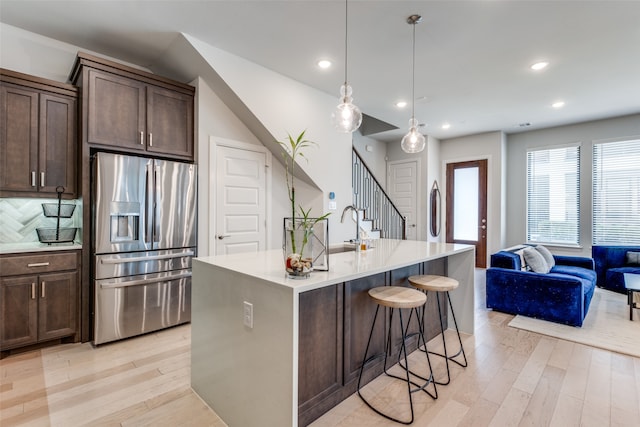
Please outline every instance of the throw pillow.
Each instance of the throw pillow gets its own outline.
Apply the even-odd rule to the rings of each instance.
[[[550,269],[542,255],[534,248],[527,248],[523,250],[523,254],[528,266],[535,272],[540,273],[549,273]]]
[[[519,256],[521,264],[521,271],[529,271],[530,269],[528,266],[523,254],[524,248],[512,252],[515,254]]]
[[[640,252],[631,251],[627,251],[629,252],[626,252],[626,263],[629,265],[640,265]]]
[[[555,260],[552,254],[547,248],[542,245],[537,245],[535,248],[543,257],[549,269],[552,269],[555,265]]]

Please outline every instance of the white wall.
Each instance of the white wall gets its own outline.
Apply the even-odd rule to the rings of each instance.
[[[487,190],[487,252],[488,256],[502,247],[501,229],[503,220],[502,211],[502,180],[504,136],[502,132],[485,133],[441,141],[440,147],[441,163],[441,171],[439,182],[443,198],[443,221],[446,217],[446,170],[447,164],[480,159],[487,159],[488,163]],[[443,222],[443,231],[446,226],[446,221]]]
[[[573,255],[591,256],[592,208],[592,151],[594,141],[606,139],[629,137],[639,138],[640,134],[640,114],[588,122],[521,133],[509,135],[507,145],[508,156],[506,197],[508,201],[507,210],[507,222],[506,247],[525,242],[526,238],[526,153],[529,148],[550,146],[576,142],[581,142],[580,159],[580,240],[581,248],[577,249],[567,248],[552,248],[552,252]]]
[[[347,223],[341,224],[339,212],[352,202],[351,181],[351,135],[336,132],[330,122],[330,115],[335,106],[335,97],[311,88],[296,81],[229,53],[216,48],[188,35],[183,35],[186,39],[225,83],[277,141],[285,139],[290,132],[295,137],[303,130],[307,129],[306,138],[317,143],[316,147],[310,147],[305,153],[309,161],[302,160],[298,163],[321,191],[311,194],[306,207],[312,207],[312,215],[317,216],[328,211],[328,194],[333,191],[336,195],[337,211],[329,217],[330,239],[332,243],[348,240],[353,233],[355,225]],[[274,187],[280,185],[285,186],[284,181],[274,176]],[[278,144],[272,140],[260,142],[273,151],[269,145]],[[300,183],[297,187],[297,196],[303,197]],[[298,198],[297,204],[302,204],[303,200]]]
[[[446,194],[443,190],[443,183],[440,177],[441,161],[441,141],[431,137],[427,138],[427,146],[428,154],[426,164],[425,186],[421,192],[424,198],[425,216],[426,223],[424,229],[423,235],[427,241],[442,242],[446,242],[445,223],[445,209]],[[435,180],[441,193],[440,214],[440,234],[437,236],[432,236],[430,230],[431,216],[430,193]]]

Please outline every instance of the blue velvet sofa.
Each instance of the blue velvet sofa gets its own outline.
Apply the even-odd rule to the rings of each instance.
[[[521,258],[515,251],[503,250],[492,255],[490,267],[486,271],[486,304],[488,308],[508,313],[521,315],[574,326],[581,326],[587,314],[596,284],[596,273],[594,269],[594,262],[592,258],[553,255],[555,266],[547,273],[539,273],[523,269]]]
[[[620,293],[626,293],[624,285],[624,273],[633,273],[640,274],[640,264],[632,263],[627,263],[627,252],[640,252],[640,246],[625,246],[603,245],[597,245],[592,247],[592,254],[595,264],[595,270],[597,274],[597,286]]]

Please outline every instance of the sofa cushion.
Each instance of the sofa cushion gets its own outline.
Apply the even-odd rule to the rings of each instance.
[[[624,278],[624,273],[631,273],[640,274],[640,266],[624,266],[626,267],[611,268],[606,271],[606,280],[607,288],[616,291],[623,293],[626,293]]]
[[[550,273],[562,274],[569,275],[585,279],[595,284],[597,275],[595,271],[586,269],[581,267],[562,265],[556,265],[550,270]]]
[[[544,246],[542,245],[537,245],[535,248],[543,257],[549,268],[552,269],[555,265],[555,260],[552,253]]]
[[[527,248],[523,250],[524,258],[527,264],[534,272],[541,273],[549,273],[550,269],[541,253],[534,248]]]
[[[630,251],[626,252],[626,264],[629,265],[635,265],[640,266],[640,252],[633,251]]]

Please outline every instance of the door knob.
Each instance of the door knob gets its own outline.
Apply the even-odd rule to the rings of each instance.
[[[216,237],[220,240],[221,240],[227,237],[230,237],[230,235],[219,235]]]

